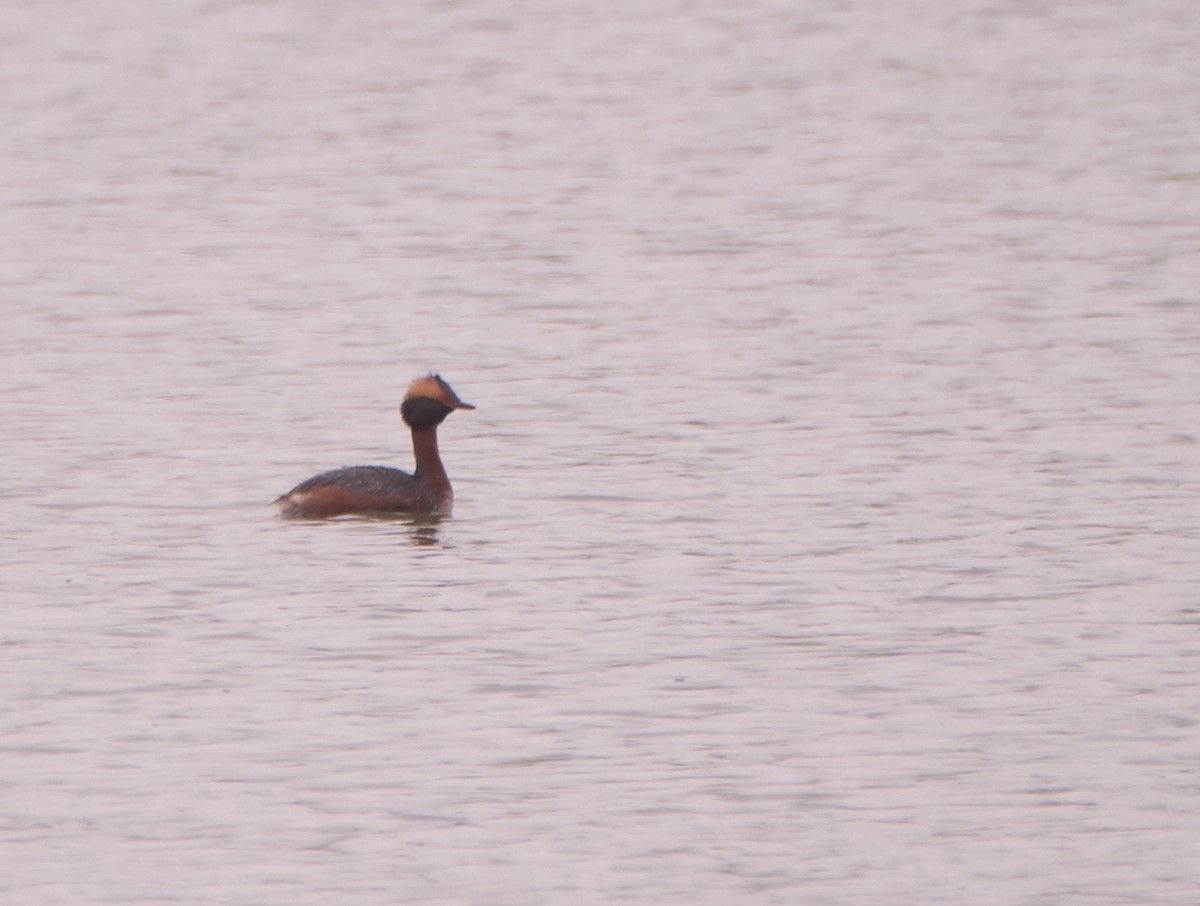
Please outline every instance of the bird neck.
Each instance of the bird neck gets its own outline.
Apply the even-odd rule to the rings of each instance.
[[[436,426],[412,431],[413,445],[416,466],[414,475],[427,483],[439,497],[451,492],[451,486],[438,451],[437,430]]]

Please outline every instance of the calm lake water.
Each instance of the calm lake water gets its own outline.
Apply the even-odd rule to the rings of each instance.
[[[2,525],[0,529],[0,899],[7,904],[879,904],[1187,904],[1200,899],[1200,35],[1193,0],[891,2],[286,2],[282,0],[60,3],[8,0],[0,33],[0,306]],[[409,379],[433,368],[479,409],[452,415],[440,434],[458,503],[452,520],[282,523],[268,504],[304,477],[347,463],[411,464],[397,405]]]

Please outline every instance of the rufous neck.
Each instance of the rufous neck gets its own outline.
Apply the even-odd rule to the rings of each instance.
[[[425,481],[439,496],[450,493],[451,488],[449,480],[439,455],[436,426],[429,428],[412,431],[413,444],[416,467],[415,475]]]

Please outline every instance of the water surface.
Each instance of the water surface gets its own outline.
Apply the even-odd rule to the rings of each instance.
[[[0,887],[5,903],[437,903],[1194,904],[1200,816],[1197,725],[1200,306],[1199,40],[1189,2],[838,3],[458,3],[329,5],[185,0],[152,8],[115,1],[75,6],[15,3],[0,38],[6,122],[0,141],[3,458]],[[268,502],[310,474],[347,463],[410,463],[396,407],[410,378],[436,368],[479,410],[452,415],[441,434],[458,504],[452,520],[280,523]]]

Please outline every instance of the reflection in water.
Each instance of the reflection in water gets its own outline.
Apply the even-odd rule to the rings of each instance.
[[[413,517],[408,522],[410,529],[410,541],[414,546],[429,547],[441,545],[438,528],[440,523],[444,517],[434,516]]]
[[[441,542],[439,531],[439,526],[450,517],[440,515],[422,514],[401,514],[374,513],[341,516],[324,519],[289,519],[284,521],[287,526],[323,526],[374,525],[385,523],[396,526],[398,530],[392,534],[402,534],[413,546],[426,547],[439,546]]]
[[[440,546],[441,542],[439,535],[439,527],[443,521],[450,517],[428,514],[372,514],[364,517],[344,517],[336,521],[344,521],[348,520],[391,523],[403,528],[405,537],[413,546],[424,547]]]

